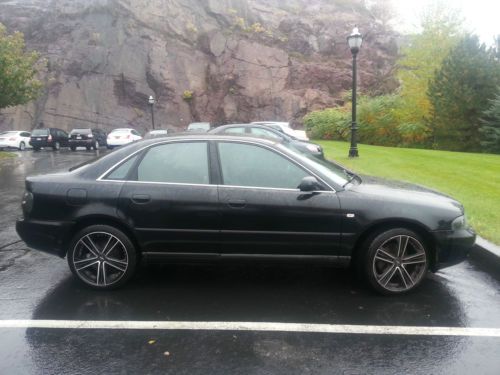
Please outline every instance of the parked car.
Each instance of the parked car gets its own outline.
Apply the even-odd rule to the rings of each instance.
[[[208,122],[193,122],[195,123],[190,123],[187,128],[187,131],[190,132],[208,132],[211,128],[211,124]]]
[[[111,149],[118,146],[122,146],[136,141],[142,139],[142,135],[134,129],[128,128],[118,128],[120,129],[115,129],[110,132],[107,137],[107,149]]]
[[[250,124],[230,124],[228,125],[220,126],[211,130],[210,133],[219,134],[230,134],[235,135],[242,134],[258,137],[267,138],[281,143],[286,146],[291,147],[301,152],[310,154],[316,157],[324,158],[323,150],[321,146],[312,142],[302,141],[292,136],[280,131],[266,125]]]
[[[428,269],[433,271],[463,261],[475,240],[475,235],[466,222],[462,205],[451,198],[420,188],[377,181],[365,181],[336,164],[299,153],[278,143],[265,139],[205,134],[174,136],[137,142],[67,173],[27,177],[22,205],[23,217],[16,222],[16,231],[29,247],[67,258],[71,270],[76,278],[86,285],[99,289],[110,289],[124,284],[134,274],[139,258],[148,262],[165,261],[269,260],[352,264],[378,293],[399,294],[413,290],[423,281]]]
[[[8,148],[12,148],[17,149],[21,151],[25,150],[26,147],[31,147],[29,143],[31,134],[25,131],[8,131],[0,133],[0,149]]]
[[[269,121],[262,121],[258,122],[253,122],[250,124],[266,125],[274,128],[294,137],[300,140],[309,141],[309,139],[305,131],[301,130],[296,130],[291,128],[289,123],[287,122]]]
[[[54,150],[58,150],[62,147],[69,147],[68,134],[63,130],[56,128],[43,128],[41,129],[34,129],[31,134],[30,142],[29,142],[35,151],[39,151],[42,147],[50,147]]]
[[[152,130],[147,133],[144,138],[147,139],[159,137],[163,137],[168,135],[169,133],[170,132],[166,129],[155,129],[157,130]]]
[[[107,134],[104,130],[100,129],[81,128],[77,128],[72,130],[69,135],[69,145],[71,150],[75,151],[77,147],[84,147],[88,150],[92,149],[96,150],[102,146],[107,146]]]

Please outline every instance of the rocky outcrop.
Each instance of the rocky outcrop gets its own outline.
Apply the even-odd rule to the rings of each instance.
[[[158,126],[183,128],[191,121],[209,121],[213,123],[243,122],[261,120],[288,120],[298,124],[307,111],[336,105],[351,85],[351,56],[346,44],[346,36],[356,23],[364,33],[366,38],[359,59],[361,91],[385,92],[395,88],[392,71],[397,50],[393,34],[374,18],[361,0],[221,0],[0,0],[0,21],[10,29],[23,31],[29,48],[38,50],[47,60],[47,67],[40,73],[45,85],[44,92],[37,101],[25,106],[3,109],[0,114],[0,128],[31,129],[42,120],[45,125],[67,129],[78,126],[96,126],[107,128],[130,126],[143,130],[151,127],[151,117],[147,99],[151,94],[156,98],[155,119]]]

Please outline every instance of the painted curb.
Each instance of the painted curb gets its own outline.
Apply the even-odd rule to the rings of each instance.
[[[500,280],[500,247],[478,236],[475,244],[471,252],[469,257],[470,261],[484,270],[493,276]]]

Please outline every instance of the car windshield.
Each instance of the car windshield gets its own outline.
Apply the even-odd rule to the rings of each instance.
[[[300,152],[295,149],[288,148],[288,150],[301,160],[305,165],[314,169],[318,171],[324,175],[336,184],[341,186],[345,186],[351,179],[353,174],[343,167],[327,160],[318,159],[318,158],[310,154]]]
[[[49,134],[49,130],[47,129],[36,129],[32,131],[32,136],[44,136]]]
[[[73,129],[70,134],[76,134],[74,133],[82,134],[86,134],[91,133],[91,129]]]

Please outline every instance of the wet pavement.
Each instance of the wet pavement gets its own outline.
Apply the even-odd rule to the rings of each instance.
[[[94,152],[44,151],[37,153],[27,151],[12,159],[0,161],[0,192],[2,199],[0,211],[0,320],[20,319],[158,321],[279,322],[403,326],[500,328],[500,282],[471,263],[466,262],[430,275],[421,287],[410,295],[399,297],[382,297],[374,294],[352,278],[348,270],[314,266],[242,265],[175,265],[142,267],[136,277],[124,288],[110,292],[97,292],[81,286],[73,280],[65,260],[28,249],[18,238],[14,229],[15,218],[20,214],[20,200],[26,175],[63,170],[94,157]],[[286,332],[172,330],[0,328],[0,374],[305,374],[469,374],[500,374],[500,338],[485,337],[347,334]]]

